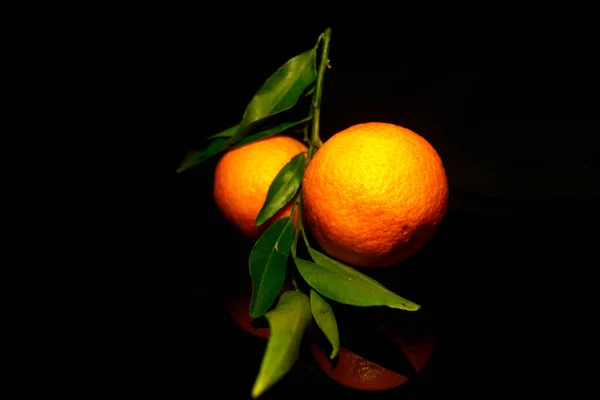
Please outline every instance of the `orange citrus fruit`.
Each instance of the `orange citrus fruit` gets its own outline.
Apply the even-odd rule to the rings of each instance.
[[[312,352],[315,359],[321,368],[330,378],[343,385],[348,387],[365,391],[381,391],[395,388],[407,382],[409,378],[369,361],[340,345],[338,363],[334,368],[327,356],[317,344],[312,343]],[[420,326],[420,334],[416,337],[400,330],[389,332],[390,336],[399,343],[405,355],[412,365],[417,373],[423,369],[433,354],[435,337],[433,327],[429,322]]]
[[[318,150],[306,169],[302,185],[303,213],[306,222],[318,243],[332,257],[358,267],[384,267],[398,263],[418,251],[432,235],[445,214],[449,194],[447,178],[441,158],[428,141],[409,129],[388,123],[371,122],[355,125],[334,135]]]
[[[230,150],[223,155],[216,166],[214,181],[213,195],[217,206],[226,219],[232,223],[240,232],[249,238],[256,239],[271,224],[277,220],[291,214],[292,202],[289,203],[268,221],[260,226],[255,226],[255,221],[265,201],[269,187],[283,166],[298,154],[309,150],[302,142],[290,137],[277,135]]]

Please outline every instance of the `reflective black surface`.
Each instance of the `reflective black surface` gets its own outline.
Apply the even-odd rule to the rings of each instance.
[[[583,360],[595,343],[588,330],[595,282],[589,272],[595,269],[600,171],[600,126],[597,115],[597,77],[593,70],[585,34],[559,32],[552,26],[525,24],[521,30],[501,35],[494,29],[459,30],[450,26],[431,28],[424,16],[401,31],[375,24],[332,23],[331,70],[326,74],[322,115],[322,138],[353,124],[368,121],[386,121],[409,127],[427,138],[440,153],[447,169],[451,191],[448,212],[436,235],[417,256],[399,267],[379,274],[399,274],[408,297],[420,300],[437,321],[438,341],[431,363],[416,380],[388,394],[366,394],[345,389],[328,380],[309,360],[301,360],[294,372],[264,398],[306,398],[322,391],[344,397],[434,399],[452,395],[471,398],[490,398],[497,394],[530,395],[560,387],[575,392],[586,375]],[[141,268],[135,337],[131,341],[131,381],[142,391],[172,397],[188,395],[248,398],[265,342],[238,331],[218,305],[232,277],[244,274],[251,245],[226,225],[211,200],[213,161],[177,176],[174,171],[185,152],[208,136],[236,123],[255,90],[285,60],[313,45],[315,39],[328,25],[279,25],[253,30],[250,25],[220,32],[187,20],[150,31],[142,52],[148,70],[140,69],[151,84],[140,89],[154,104],[145,115],[152,123],[148,136],[152,174],[139,178],[144,197],[140,252],[145,265]]]

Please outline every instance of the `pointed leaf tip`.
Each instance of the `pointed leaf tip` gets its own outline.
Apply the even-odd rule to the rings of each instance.
[[[299,272],[309,285],[322,295],[328,298],[343,304],[358,306],[382,306],[409,311],[418,311],[421,306],[394,293],[375,280],[344,264],[327,256],[309,246],[308,251],[314,262],[296,258],[294,260]]]
[[[271,218],[281,209],[290,202],[298,190],[301,184],[304,172],[305,164],[305,153],[299,153],[290,160],[279,172],[270,185],[265,201],[262,208],[256,218],[255,225],[259,226]]]
[[[300,344],[311,319],[310,303],[308,297],[299,291],[288,291],[282,295],[275,309],[264,314],[269,323],[270,334],[259,372],[252,389],[251,394],[252,398],[257,398],[267,391],[289,372],[298,359]]]
[[[312,314],[317,324],[332,346],[332,351],[330,355],[330,359],[333,360],[337,355],[339,351],[339,333],[336,319],[331,307],[315,290],[311,289],[310,292],[310,301]]]
[[[258,121],[268,116],[277,114],[290,108],[295,105],[298,99],[309,86],[313,83],[316,78],[316,51],[313,48],[300,54],[289,60],[272,75],[268,78],[254,96],[245,111],[240,125],[243,127]]]

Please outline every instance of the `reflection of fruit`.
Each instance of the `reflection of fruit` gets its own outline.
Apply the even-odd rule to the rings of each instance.
[[[253,320],[249,313],[249,310],[252,293],[252,285],[248,284],[226,298],[226,310],[238,327],[244,331],[258,337],[266,339],[269,337],[270,333],[268,328],[254,328],[251,324]],[[279,296],[283,293],[293,289],[291,282],[286,281],[281,291]],[[279,297],[275,301],[275,305],[279,298]]]
[[[388,390],[400,386],[410,379],[373,363],[345,348],[340,345],[339,360],[337,366],[333,369],[331,362],[317,344],[313,343],[312,352],[317,362],[321,368],[330,378],[343,385],[351,388],[368,391],[377,391]],[[404,353],[417,372],[421,371],[431,357],[433,350],[435,338],[433,328],[428,325],[420,328],[424,328],[419,336],[408,339],[405,331],[396,331],[390,334],[402,347]]]
[[[285,136],[273,136],[226,152],[219,161],[215,170],[213,194],[216,203],[221,212],[238,230],[251,239],[256,239],[269,224],[279,219],[290,215],[292,206],[291,202],[268,221],[260,227],[255,226],[255,220],[263,205],[269,188],[273,180],[284,165],[288,163],[295,155],[308,150],[303,143],[293,138]]]
[[[418,251],[431,236],[445,213],[448,197],[448,185],[444,167],[438,153],[424,138],[405,128],[385,123],[365,123],[353,126],[331,137],[317,152],[307,167],[303,182],[303,204],[306,221],[317,241],[328,254],[340,260],[359,267],[388,266],[399,262]]]

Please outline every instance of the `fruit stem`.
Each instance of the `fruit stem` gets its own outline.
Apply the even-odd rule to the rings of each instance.
[[[313,120],[310,144],[307,162],[310,161],[317,149],[323,144],[319,135],[320,111],[322,92],[323,83],[325,72],[328,67],[330,68],[328,56],[331,36],[331,29],[327,28],[323,35],[322,42],[322,50],[318,72],[315,87],[315,92],[313,96],[311,115],[313,116]]]

